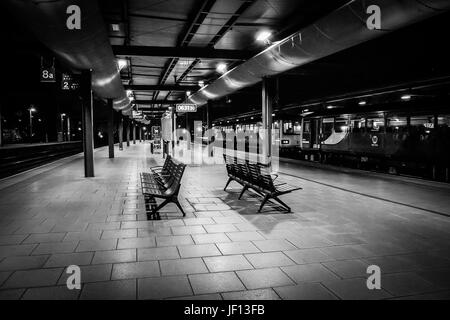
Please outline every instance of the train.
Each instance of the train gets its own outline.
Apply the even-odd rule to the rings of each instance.
[[[285,157],[340,166],[353,167],[360,169],[420,177],[428,179],[449,182],[450,154],[450,112],[445,109],[381,110],[373,110],[362,112],[340,113],[336,110],[320,114],[309,112],[303,113],[299,116],[281,112],[274,114],[272,129],[280,129],[272,134],[272,140],[277,141],[280,147],[280,156]],[[227,140],[226,134],[232,131],[244,131],[257,135],[262,125],[256,114],[249,118],[222,121],[214,125],[218,133],[215,138]]]

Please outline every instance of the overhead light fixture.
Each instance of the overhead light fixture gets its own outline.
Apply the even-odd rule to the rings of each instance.
[[[401,99],[405,101],[409,100],[413,97],[412,96],[408,94],[406,95],[401,96]]]
[[[226,63],[222,63],[224,62],[217,64],[216,70],[217,72],[223,74],[227,72],[227,67]]]
[[[191,91],[187,91],[186,94],[188,97],[190,96],[192,92]]]
[[[303,112],[308,112],[310,110],[308,109],[304,109]]]
[[[360,101],[358,104],[361,106],[363,106],[367,104],[367,102],[365,101]]]
[[[256,36],[256,40],[259,42],[262,42],[268,44],[272,43],[271,42],[270,39],[272,36],[272,32],[271,32],[267,30],[262,30],[264,31],[260,31]]]
[[[334,106],[330,105],[326,107],[328,108],[326,109],[331,109],[336,108]]]
[[[204,81],[202,80],[201,79],[198,83],[198,84],[200,87],[204,87],[205,85]]]
[[[128,60],[126,59],[117,59],[117,62],[119,70],[120,72],[124,67],[125,69],[128,65]]]

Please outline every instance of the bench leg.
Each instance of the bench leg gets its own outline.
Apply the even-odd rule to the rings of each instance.
[[[263,200],[258,211],[260,213],[267,201],[269,200],[270,196],[268,195],[266,195]]]
[[[280,199],[278,197],[274,197],[273,199],[280,203],[287,211],[289,213],[291,212],[291,208]]]
[[[153,214],[155,214],[161,209],[167,205],[171,200],[169,199],[167,199],[158,206],[152,210],[153,212]]]
[[[231,178],[229,178],[224,189],[225,192],[227,188],[233,179]]]
[[[248,187],[249,186],[245,185],[242,190],[238,199],[240,200],[248,188]]]
[[[174,202],[182,213],[183,215],[184,218],[186,215],[181,205],[178,201],[178,200],[177,198]]]

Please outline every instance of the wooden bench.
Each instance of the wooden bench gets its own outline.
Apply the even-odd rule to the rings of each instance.
[[[273,199],[279,203],[289,212],[291,212],[291,208],[278,197],[302,189],[301,187],[297,187],[291,186],[286,183],[277,183],[273,182],[278,178],[278,175],[270,174],[263,165],[257,163],[253,163],[234,157],[224,155],[224,158],[229,178],[224,189],[225,190],[232,181],[235,181],[243,186],[243,188],[240,194],[239,200],[247,190],[251,189],[263,197],[263,200],[258,211],[261,212],[261,211],[268,200]]]
[[[179,191],[181,187],[181,182],[185,169],[186,165],[177,161],[171,157],[168,157],[162,167],[154,167],[149,170],[151,172],[141,173],[141,183],[142,191],[146,204],[146,208],[150,211],[154,218],[159,218],[159,213],[157,212],[171,202],[175,203],[182,213],[184,218],[185,213],[178,200]],[[157,205],[155,198],[165,199],[160,205]]]

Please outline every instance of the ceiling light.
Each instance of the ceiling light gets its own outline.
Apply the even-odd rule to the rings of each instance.
[[[188,97],[190,96],[192,92],[191,91],[187,91],[186,94]]]
[[[360,101],[358,104],[361,106],[363,106],[367,104],[367,102],[365,101]]]
[[[222,73],[223,74],[227,72],[227,65],[224,63],[219,63],[216,68],[216,70],[218,73]]]
[[[326,109],[333,109],[335,107],[331,105],[330,105],[326,107],[328,108]]]
[[[124,67],[125,69],[128,65],[128,60],[126,59],[117,59],[117,62],[119,70],[120,72]]]
[[[272,37],[272,33],[269,31],[267,30],[265,30],[260,32],[256,35],[256,39],[257,41],[266,43],[270,42],[270,38]]]
[[[411,95],[404,95],[400,98],[405,101],[406,101],[411,99]]]
[[[202,80],[201,79],[198,83],[198,84],[200,87],[204,87],[205,85],[204,81]]]
[[[310,110],[308,109],[304,109],[303,112],[308,112]]]

